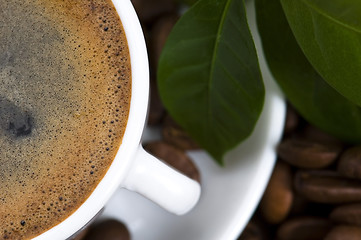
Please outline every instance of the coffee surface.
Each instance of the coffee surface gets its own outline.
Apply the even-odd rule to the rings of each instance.
[[[88,197],[103,177],[112,162],[121,143],[129,112],[131,82],[130,77],[130,62],[127,44],[120,20],[110,0],[99,1],[93,0],[0,0],[0,182],[0,239],[26,239],[36,236],[62,221],[77,209]]]

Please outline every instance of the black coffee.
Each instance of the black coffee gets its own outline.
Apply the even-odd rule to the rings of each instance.
[[[35,236],[56,225],[67,217],[83,203],[101,180],[112,162],[121,142],[128,116],[131,87],[129,53],[121,22],[110,0],[0,0],[0,180],[0,239],[27,239]]]

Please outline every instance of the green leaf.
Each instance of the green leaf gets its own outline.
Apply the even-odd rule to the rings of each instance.
[[[361,107],[361,13],[361,0],[281,0],[282,5],[291,28],[299,44],[307,57],[316,70],[320,73],[327,82],[343,95]]]
[[[178,2],[183,3],[189,6],[191,6],[197,2],[199,0],[177,0]]]
[[[318,127],[344,140],[355,142],[361,141],[361,117],[360,108],[356,105],[350,102],[325,82],[308,61],[295,39],[283,11],[280,0],[256,0],[257,23],[259,32],[261,36],[263,48],[268,65],[274,77],[291,103],[301,114],[307,120]]]
[[[243,1],[235,0],[200,0],[182,16],[171,33],[161,56],[158,71],[158,84],[161,98],[169,112],[178,123],[206,150],[222,165],[223,154],[234,147],[251,134],[262,110],[264,99],[264,87],[259,68],[258,61],[254,45],[248,25]]]

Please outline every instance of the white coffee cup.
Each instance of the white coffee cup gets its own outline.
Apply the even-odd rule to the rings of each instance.
[[[136,192],[151,200],[167,210],[173,213],[180,215],[185,213],[192,209],[198,201],[200,194],[200,187],[198,183],[179,173],[157,159],[143,150],[140,141],[146,120],[149,97],[149,71],[148,60],[144,38],[139,21],[130,0],[113,0],[113,3],[119,15],[123,25],[127,39],[130,53],[132,78],[132,88],[129,117],[124,136],[116,156],[107,173],[87,200],[70,216],[62,222],[33,239],[40,240],[63,240],[68,238],[78,231],[96,216],[98,212],[102,209],[119,186]]]

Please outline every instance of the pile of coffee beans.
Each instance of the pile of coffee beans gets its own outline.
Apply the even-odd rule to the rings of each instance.
[[[361,147],[346,144],[310,125],[298,115],[293,108],[289,105],[283,139],[277,149],[278,157],[275,167],[262,199],[253,217],[238,240],[267,240],[271,239],[282,240],[313,240],[324,239],[328,240],[361,239]]]
[[[122,223],[114,219],[110,219],[99,222],[97,222],[86,229],[73,239],[74,240],[130,240],[131,238],[130,232],[128,230],[126,226]]]

